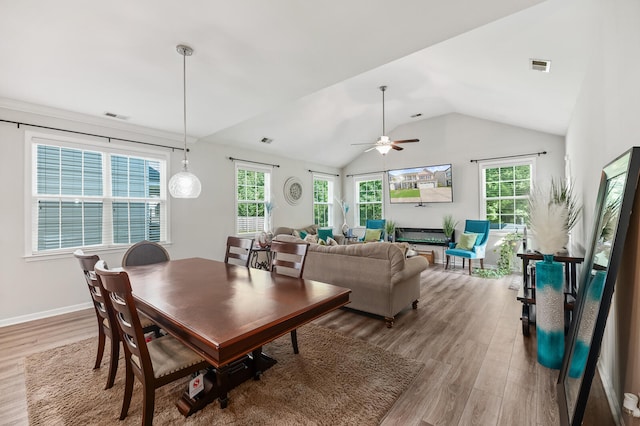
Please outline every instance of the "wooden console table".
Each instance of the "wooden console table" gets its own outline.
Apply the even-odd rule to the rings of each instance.
[[[530,250],[524,251],[522,249],[517,252],[517,256],[522,259],[523,265],[523,284],[518,293],[517,300],[522,301],[522,331],[524,336],[530,336],[529,325],[535,325],[535,267],[535,263],[532,263],[532,268],[529,268],[529,262],[543,260],[542,254]],[[570,323],[577,290],[577,265],[584,261],[584,255],[575,256],[568,253],[554,256],[554,260],[558,262],[564,263],[565,281],[565,287],[564,291],[565,297],[565,334],[568,329]]]

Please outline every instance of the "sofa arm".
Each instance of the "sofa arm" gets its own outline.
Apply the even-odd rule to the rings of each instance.
[[[392,277],[392,281],[394,284],[401,281],[406,279],[415,275],[419,275],[422,271],[426,270],[430,263],[422,256],[414,256],[405,260],[405,265],[400,273],[396,274]]]

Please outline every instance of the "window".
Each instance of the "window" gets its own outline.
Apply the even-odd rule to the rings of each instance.
[[[356,217],[358,222],[358,226],[366,226],[366,219],[382,219],[383,215],[383,187],[382,176],[377,175],[375,176],[362,176],[355,179],[355,199]]]
[[[334,181],[333,177],[321,175],[314,175],[313,188],[313,201],[314,223],[320,227],[329,227],[334,225],[333,214],[333,199]]]
[[[480,179],[482,183],[482,215],[491,222],[491,229],[502,229],[508,227],[523,227],[528,215],[528,201],[533,181],[535,160],[531,159],[508,162],[486,162],[480,164]]]
[[[270,185],[271,169],[258,167],[239,163],[236,166],[236,232],[238,235],[247,234],[254,234],[265,229],[265,203],[270,200]]]
[[[166,197],[164,189],[165,184],[166,156],[160,156],[145,152],[135,152],[92,143],[34,134],[27,132],[30,148],[31,192],[32,225],[29,231],[31,238],[31,255],[89,246],[104,247],[120,244],[130,244],[143,240],[166,241]]]

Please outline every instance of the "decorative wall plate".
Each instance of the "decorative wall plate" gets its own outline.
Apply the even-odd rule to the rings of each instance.
[[[284,189],[284,196],[287,202],[291,205],[297,205],[300,201],[302,197],[303,193],[303,189],[301,181],[296,177],[290,177],[285,181],[283,191]]]

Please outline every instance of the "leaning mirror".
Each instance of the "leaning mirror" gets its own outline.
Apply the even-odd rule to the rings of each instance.
[[[640,167],[640,147],[634,147],[603,168],[594,216],[594,225],[592,237],[581,273],[574,315],[566,342],[566,348],[558,381],[558,403],[562,425],[577,425],[581,424],[596,366],[618,270],[621,260],[637,186]]]

